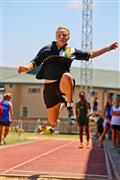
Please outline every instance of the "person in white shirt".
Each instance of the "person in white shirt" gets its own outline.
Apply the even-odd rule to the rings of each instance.
[[[120,141],[120,139],[117,139],[118,136],[119,138],[118,133],[120,136],[120,94],[115,94],[114,97],[114,106],[112,106],[111,113],[112,117],[111,121],[112,129],[112,139],[113,147],[115,147],[116,149],[117,145],[117,141]]]

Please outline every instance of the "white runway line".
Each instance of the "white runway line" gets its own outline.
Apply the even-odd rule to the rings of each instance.
[[[41,174],[39,175],[44,174],[45,175],[46,173],[48,175],[49,174],[51,175],[54,174],[58,175],[57,174],[61,175],[65,175],[72,176],[70,175],[75,176],[90,176],[97,177],[106,178],[107,176],[108,175],[104,175],[92,174],[87,174],[73,173],[60,172],[56,172],[42,171],[34,171],[20,170],[12,170],[12,172],[21,172],[19,173],[23,172],[26,173],[30,173]]]
[[[36,160],[37,159],[45,156],[53,152],[61,149],[73,143],[73,141],[72,141],[68,143],[53,149],[45,153],[39,155],[31,159],[20,164],[6,170],[1,173],[5,174],[8,173],[8,172],[13,170],[14,169],[18,168],[24,165]]]
[[[26,142],[22,143],[14,144],[2,146],[1,145],[0,149],[5,149],[11,147],[12,148],[13,147],[25,145],[35,143],[41,141],[47,140],[49,139],[46,138],[42,139],[31,141]]]

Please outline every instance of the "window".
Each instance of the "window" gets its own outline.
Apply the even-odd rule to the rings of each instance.
[[[99,94],[97,92],[93,91],[91,92],[91,96],[97,96]]]
[[[28,107],[24,106],[22,108],[22,116],[27,117],[28,115]]]
[[[28,92],[33,94],[34,92],[34,94],[39,93],[40,93],[40,88],[30,88],[29,87]]]
[[[4,93],[5,92],[5,88],[3,84],[0,84],[0,93]]]

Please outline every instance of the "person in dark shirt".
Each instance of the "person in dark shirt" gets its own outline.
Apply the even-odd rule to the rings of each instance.
[[[80,144],[79,148],[83,148],[83,128],[85,128],[86,136],[87,143],[86,147],[88,148],[90,147],[89,144],[89,116],[88,118],[91,109],[90,104],[86,99],[85,97],[85,93],[84,92],[80,92],[79,95],[79,99],[80,99],[76,104],[75,108],[77,123],[78,121],[79,130]]]
[[[118,47],[118,43],[117,42],[113,43],[106,47],[98,50],[96,51],[88,52],[84,52],[75,48],[68,47],[67,43],[70,37],[70,33],[69,29],[63,26],[61,26],[57,28],[56,33],[56,41],[53,41],[51,44],[44,47],[40,50],[35,58],[26,66],[19,66],[18,71],[20,73],[29,71],[36,67],[40,66],[40,70],[35,78],[40,79],[45,79],[45,83],[43,95],[44,95],[44,100],[47,108],[48,116],[48,120],[52,127],[54,127],[57,121],[59,115],[61,104],[62,102],[66,103],[65,98],[67,102],[67,106],[68,114],[71,119],[75,119],[75,114],[73,110],[73,79],[71,74],[70,71],[71,64],[73,60],[84,60],[89,61],[89,58],[93,58],[103,54],[109,51]]]
[[[95,115],[98,110],[98,97],[95,97],[93,103],[93,111]]]
[[[97,128],[97,135],[99,139],[102,134],[103,132],[103,127],[104,119],[101,114],[97,114],[96,124]]]

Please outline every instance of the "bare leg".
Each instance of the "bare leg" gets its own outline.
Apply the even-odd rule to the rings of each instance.
[[[5,126],[4,137],[5,138],[6,138],[9,132],[9,126]]]
[[[106,133],[107,133],[108,129],[109,128],[105,126],[103,130],[103,132],[100,137],[99,140],[99,142],[101,145],[104,138]]]
[[[60,81],[60,88],[61,92],[65,94],[66,95],[67,103],[72,103],[73,101],[73,81],[72,77],[70,73],[64,73],[62,76],[61,80]],[[52,127],[54,127],[55,126],[59,115],[60,109],[62,109],[61,107],[61,103],[58,104],[53,107],[47,109],[48,115],[48,120]]]
[[[86,138],[87,142],[87,146],[89,146],[89,126],[85,126]]]
[[[82,144],[83,142],[83,125],[79,125],[79,131],[80,143],[80,148],[84,147],[83,146]]]
[[[60,108],[60,103],[52,107],[47,109],[48,116],[48,120],[51,126],[54,128],[56,124],[59,114]]]
[[[60,88],[61,92],[62,92],[66,95],[67,103],[72,103],[73,101],[73,79],[71,74],[69,73],[64,73],[60,81]]]
[[[5,140],[9,132],[9,127],[11,126],[5,126],[3,137],[2,141],[3,139],[3,144],[6,145],[6,140]]]
[[[117,133],[117,130],[113,129],[112,130],[112,140],[113,146],[116,146],[116,141],[117,135],[116,137]]]
[[[73,96],[74,84],[72,76],[70,73],[64,73],[62,76],[61,80],[60,81],[60,88],[61,92],[65,94],[66,98],[67,104],[68,117],[73,120],[77,119],[76,118],[73,108]]]
[[[118,134],[117,139],[117,144],[120,152],[120,131],[118,129],[117,134]]]

